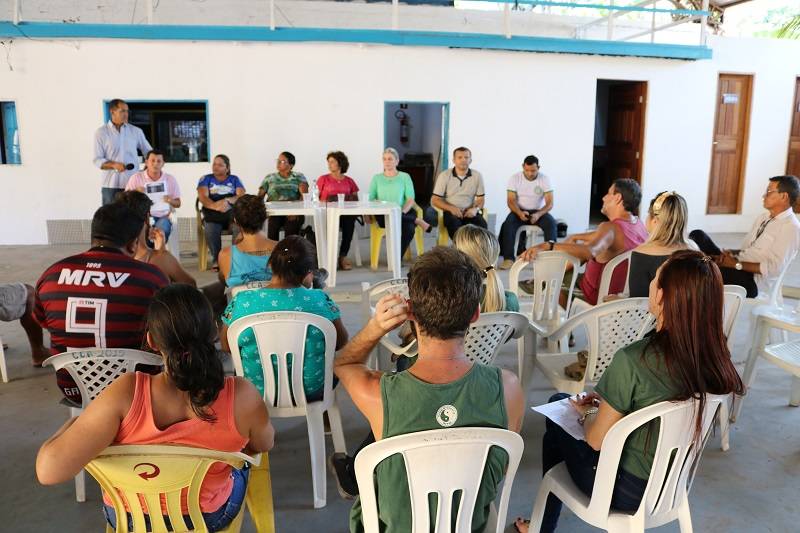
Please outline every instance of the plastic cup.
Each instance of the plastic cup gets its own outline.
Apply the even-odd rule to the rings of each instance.
[[[341,193],[340,193],[338,194],[337,195],[337,203],[338,207],[342,207],[344,206],[345,198],[345,194]]]
[[[367,193],[361,191],[359,192],[358,193],[358,200],[360,205],[364,205],[367,203],[368,199]]]
[[[311,205],[312,201],[311,193],[303,193],[302,196],[304,207],[308,207]]]

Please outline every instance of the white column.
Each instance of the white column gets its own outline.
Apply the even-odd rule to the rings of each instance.
[[[21,0],[14,0],[12,10],[13,8],[13,14],[12,16],[14,25],[18,25],[20,23],[21,19],[20,10],[20,6]]]
[[[704,14],[701,16],[700,40],[700,45],[704,47],[707,43],[707,30],[708,16]],[[702,7],[703,12],[709,10],[709,0],[703,0]]]
[[[506,38],[509,39],[511,38],[510,19],[510,4],[506,3],[504,6],[504,33]]]
[[[274,0],[270,0],[270,28],[271,30],[275,30],[276,26],[275,25],[275,9]]]
[[[651,25],[650,42],[653,43],[656,30],[656,13],[654,10],[651,15]],[[652,8],[655,9],[657,5],[657,1],[656,1],[652,3]]]
[[[610,15],[614,12],[610,11],[607,24],[607,40],[613,40],[614,17]],[[609,5],[614,7],[614,0],[609,0]]]
[[[153,24],[154,20],[153,0],[147,0],[146,4],[145,5],[147,21],[147,24]]]
[[[396,31],[399,27],[399,0],[392,0],[392,29]]]

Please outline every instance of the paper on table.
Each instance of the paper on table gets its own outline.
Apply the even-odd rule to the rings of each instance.
[[[578,423],[578,414],[574,407],[570,404],[570,400],[575,397],[569,397],[556,402],[552,402],[537,406],[531,407],[532,410],[543,415],[564,429],[569,435],[578,440],[585,440],[585,436],[584,427]]]

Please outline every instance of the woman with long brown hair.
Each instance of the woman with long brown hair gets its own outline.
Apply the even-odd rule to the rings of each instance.
[[[585,426],[586,441],[577,441],[549,419],[543,441],[543,473],[563,461],[576,485],[587,495],[591,495],[602,442],[609,429],[627,414],[663,401],[679,401],[695,398],[698,402],[693,438],[699,442],[706,394],[743,394],[744,386],[731,360],[723,330],[723,285],[719,267],[707,256],[697,251],[684,250],[673,253],[659,269],[650,285],[649,299],[650,311],[656,318],[656,328],[652,334],[618,351],[593,392],[574,403],[576,414]],[[658,424],[653,422],[634,431],[625,443],[610,506],[619,511],[634,512],[638,509],[647,484],[658,440]],[[554,532],[562,504],[552,493],[547,500],[541,531]],[[517,531],[528,532],[528,522],[517,518]],[[557,394],[550,401],[560,400],[567,395]]]

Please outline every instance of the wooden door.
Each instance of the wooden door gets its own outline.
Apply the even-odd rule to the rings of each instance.
[[[792,121],[786,170],[786,174],[800,177],[800,78],[797,78],[796,83],[795,97],[792,110]]]
[[[712,149],[712,156],[707,207],[707,214],[732,214],[741,212],[741,203],[749,127],[749,121],[752,87],[752,75],[720,74],[717,92],[715,125]]]
[[[610,181],[619,178],[632,178],[641,184],[641,176],[644,130],[644,115],[646,91],[646,82],[627,82],[609,87],[609,98],[606,142],[607,156],[607,175]]]

